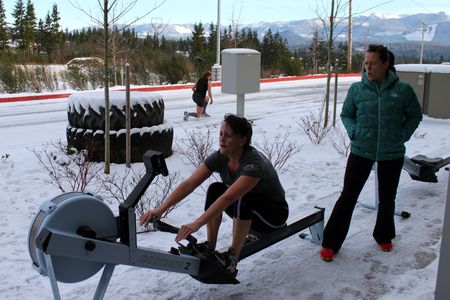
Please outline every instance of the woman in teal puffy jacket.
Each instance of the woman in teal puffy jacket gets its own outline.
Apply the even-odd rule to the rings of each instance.
[[[324,231],[324,237],[320,254],[321,258],[326,261],[331,261],[336,253],[340,250],[348,232],[354,208],[356,204],[360,193],[371,171],[373,164],[377,163],[379,203],[376,222],[373,233],[373,237],[383,251],[391,251],[393,247],[392,240],[395,236],[394,214],[396,193],[403,164],[405,149],[404,143],[408,141],[419,124],[422,118],[422,112],[417,98],[411,86],[404,82],[400,81],[394,71],[389,68],[393,66],[393,59],[386,47],[379,45],[370,45],[365,55],[365,71],[362,76],[362,80],[351,85],[342,108],[341,117],[343,123],[351,140],[351,153],[348,158],[345,174],[343,190],[333,209]]]

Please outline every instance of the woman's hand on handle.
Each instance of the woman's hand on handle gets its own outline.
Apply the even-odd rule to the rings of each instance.
[[[149,210],[142,215],[140,219],[140,223],[141,227],[142,225],[147,226],[149,222],[151,222],[153,218],[160,219],[162,214],[158,209],[153,209],[155,210]]]
[[[177,243],[186,238],[193,233],[198,231],[201,226],[199,225],[195,222],[192,223],[183,225],[182,225],[179,230],[177,236],[176,234],[175,240]]]

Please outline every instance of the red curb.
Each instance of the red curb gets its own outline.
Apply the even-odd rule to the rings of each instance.
[[[31,95],[25,96],[5,97],[1,97],[0,99],[0,103],[7,102],[29,101],[34,100],[45,100],[50,99],[67,98],[72,94],[70,93],[65,93],[61,94],[51,94]]]
[[[193,84],[188,84],[184,85],[177,85],[157,86],[146,87],[134,88],[130,88],[131,91],[147,92],[152,91],[171,90],[184,89],[188,89],[192,88]],[[123,91],[126,89],[121,89],[119,90]]]
[[[327,74],[321,74],[319,75],[312,75],[294,76],[288,77],[270,78],[266,78],[260,79],[261,83],[272,82],[288,81],[297,80],[314,79],[318,79],[327,78]],[[361,76],[361,74],[357,74],[351,73],[349,74],[339,74],[339,77],[350,77]],[[335,77],[333,73],[332,75],[333,79]]]
[[[20,96],[0,97],[0,103],[13,102],[23,101],[42,100],[55,99],[64,98],[68,98],[72,93],[62,93],[60,94],[40,94],[34,95]],[[278,82],[298,80],[313,79],[317,79],[326,78],[327,76],[325,73],[320,75],[315,75],[295,76],[275,78],[264,78],[260,80],[261,83]],[[147,87],[131,88],[131,91],[139,91],[143,92],[158,91],[171,90],[184,89],[188,89],[192,88],[193,84],[187,84],[183,85],[178,85],[156,86]],[[361,75],[352,73],[350,74],[340,74],[339,77],[353,77]],[[212,82],[212,86],[216,87],[221,86],[221,82]],[[118,90],[122,91],[125,89],[120,89]]]

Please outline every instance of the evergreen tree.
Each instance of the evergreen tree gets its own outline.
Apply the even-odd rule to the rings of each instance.
[[[264,35],[263,40],[260,46],[261,57],[262,65],[265,68],[270,68],[272,65],[274,60],[273,57],[274,57],[273,52],[274,49],[272,47],[273,35],[271,29],[269,28],[267,32]]]
[[[202,23],[194,24],[194,31],[192,32],[191,51],[191,59],[193,63],[196,67],[197,71],[199,74],[208,69],[210,64],[208,61],[207,48],[206,40],[204,30]]]
[[[321,69],[325,68],[328,55],[327,54],[326,43],[324,39],[320,36],[318,31],[314,29],[313,35],[309,49],[310,51],[310,55],[307,61],[308,64],[311,68],[313,73],[318,73],[320,68]]]
[[[265,34],[262,42],[259,46],[259,50],[261,53],[262,67],[268,71],[273,74],[286,73],[290,75],[294,75],[300,71],[300,60],[295,61],[293,55],[289,50],[287,44],[287,42],[278,31],[274,35],[269,27],[269,29]],[[256,39],[256,32],[248,35]]]
[[[40,53],[44,52],[45,46],[45,34],[44,21],[41,19],[39,19],[37,27],[36,40],[38,51]]]
[[[6,17],[6,13],[4,7],[3,0],[0,0],[0,47],[3,49],[5,49],[7,44],[8,36],[7,26]]]
[[[25,23],[25,6],[23,2],[23,0],[17,0],[12,15],[14,19],[14,21],[12,31],[12,37],[13,41],[16,41],[20,47],[24,47],[24,43]]]
[[[290,63],[291,54],[287,47],[287,43],[286,40],[284,40],[279,32],[276,32],[273,38],[272,47],[274,49],[273,58],[274,60],[272,66],[277,69],[279,70],[283,70],[284,71],[286,64]]]
[[[251,37],[250,37],[252,42],[252,46],[253,44],[255,48],[258,48],[260,44],[260,41],[259,40],[257,31],[256,30],[252,32],[251,33]]]
[[[163,36],[161,37],[160,46],[160,50],[164,52],[168,52],[170,47],[169,44],[169,43],[165,37]]]
[[[210,52],[214,52],[216,51],[217,39],[217,34],[216,25],[215,27],[213,23],[210,23],[209,27],[209,31],[210,33],[208,39],[208,49]]]
[[[51,16],[51,31],[53,38],[59,39],[58,38],[58,36],[60,32],[60,23],[61,17],[60,19],[58,8],[56,4],[53,4]]]
[[[210,34],[207,40],[207,53],[206,57],[209,64],[211,66],[216,63],[217,40],[217,29],[216,31],[217,26],[214,26],[213,23],[210,23],[209,30]]]
[[[23,44],[27,50],[31,53],[33,52],[34,44],[35,40],[36,22],[36,17],[35,13],[34,4],[30,1],[32,0],[28,0],[26,5],[26,9],[24,21],[24,40]]]
[[[338,61],[339,59],[337,68],[338,67],[342,70],[347,70],[347,66],[348,62],[347,63],[348,57],[348,43],[346,42],[340,42],[338,45],[337,53],[334,56]]]
[[[176,43],[176,49],[183,52],[188,52],[189,50],[189,39],[184,40],[180,38]]]
[[[229,39],[230,41],[228,31],[225,27],[221,36],[221,48],[228,48],[229,46]]]
[[[42,42],[43,50],[47,53],[48,57],[51,57],[53,53],[52,32],[52,19],[49,13],[47,13],[45,20],[43,23],[43,31]]]
[[[256,42],[254,39],[253,33],[251,29],[248,29],[247,31],[244,29],[243,28],[240,35],[241,37],[241,46],[245,48],[256,49],[257,49],[259,45],[259,42],[256,38]]]
[[[64,35],[60,27],[60,15],[58,10],[58,6],[55,4],[53,4],[51,16],[50,27],[50,38],[51,48],[56,50],[59,59],[61,55],[60,50],[61,45],[64,41]]]

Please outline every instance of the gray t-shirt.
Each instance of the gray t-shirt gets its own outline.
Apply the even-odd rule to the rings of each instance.
[[[267,157],[251,146],[244,150],[238,170],[231,172],[228,167],[228,158],[217,151],[206,158],[204,162],[206,167],[213,172],[217,172],[219,173],[223,183],[227,186],[232,185],[241,175],[254,177],[262,179],[257,184],[250,192],[261,196],[267,199],[272,199],[280,202],[285,203],[285,192],[280,182],[276,171]]]

